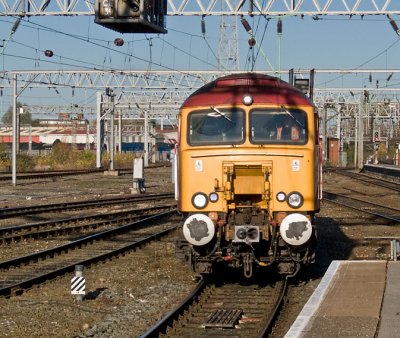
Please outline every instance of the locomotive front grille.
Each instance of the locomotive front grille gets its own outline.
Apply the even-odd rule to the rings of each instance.
[[[223,164],[224,180],[225,196],[227,200],[233,199],[237,195],[261,195],[263,200],[268,200],[270,195],[270,182],[269,178],[272,171],[272,161],[266,161],[261,163],[247,162],[234,163],[230,162],[224,162]]]
[[[253,166],[247,167],[235,166],[234,178],[233,179],[234,194],[237,195],[262,194],[263,194],[264,190],[264,177],[261,166]]]

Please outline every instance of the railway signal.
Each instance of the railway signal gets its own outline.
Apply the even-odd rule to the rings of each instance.
[[[378,131],[374,131],[373,136],[373,142],[379,142],[380,140],[380,132]]]
[[[95,5],[95,23],[99,24],[105,27],[121,33],[167,33],[165,26],[165,17],[167,9],[167,0],[96,0]]]

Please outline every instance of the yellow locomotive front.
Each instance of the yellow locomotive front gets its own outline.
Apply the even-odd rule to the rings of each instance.
[[[177,188],[178,208],[186,217],[182,230],[185,239],[179,245],[179,249],[190,263],[194,271],[205,274],[210,273],[220,264],[243,269],[245,276],[251,277],[254,267],[274,266],[282,274],[295,274],[299,269],[301,264],[313,261],[315,234],[312,218],[319,208],[319,156],[318,119],[312,102],[294,87],[276,78],[248,73],[221,78],[205,86],[188,98],[182,106],[179,117],[179,143],[177,155]]]

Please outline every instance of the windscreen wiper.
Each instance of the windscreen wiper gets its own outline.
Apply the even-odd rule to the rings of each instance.
[[[233,121],[220,111],[220,110],[213,106],[210,106],[211,109],[218,114],[217,116],[221,116],[222,117],[227,120],[231,123],[233,123]],[[207,115],[209,116],[216,116],[212,113],[211,113],[209,114]]]
[[[284,105],[281,105],[281,109],[287,114],[299,125],[304,129],[305,129],[305,126],[298,120],[296,118],[288,109],[286,109]]]

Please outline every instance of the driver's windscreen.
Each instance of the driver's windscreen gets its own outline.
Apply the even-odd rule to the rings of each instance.
[[[237,109],[225,109],[211,108],[208,110],[204,110],[191,112],[188,116],[188,142],[190,145],[237,144],[244,142],[244,135],[245,115],[243,110]]]

